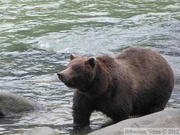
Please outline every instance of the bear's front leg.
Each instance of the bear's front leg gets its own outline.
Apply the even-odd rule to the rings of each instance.
[[[95,105],[92,100],[81,93],[77,91],[74,93],[73,102],[73,122],[75,127],[79,127],[81,128],[86,126],[89,125],[90,121],[90,117],[91,113],[95,110]]]

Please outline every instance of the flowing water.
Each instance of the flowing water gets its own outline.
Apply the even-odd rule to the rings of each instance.
[[[26,114],[21,117],[0,120],[0,134],[14,134],[18,135],[25,131],[34,127],[49,126],[57,130],[62,134],[85,134],[100,128],[109,121],[105,116],[100,113],[94,113],[92,114],[90,127],[79,133],[73,131],[72,124],[72,100],[73,92],[57,79],[56,73],[64,69],[69,60],[69,55],[72,53],[82,56],[97,55],[113,55],[131,46],[148,47],[160,52],[165,56],[172,66],[174,70],[176,78],[176,82],[175,89],[169,102],[166,108],[180,108],[180,0],[0,0],[0,91],[6,91],[21,95],[43,105],[45,109]]]

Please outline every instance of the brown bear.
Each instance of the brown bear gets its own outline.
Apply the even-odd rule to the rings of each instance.
[[[150,49],[138,48],[130,48],[115,56],[116,57],[102,56],[98,57],[84,58],[73,55],[71,55],[71,60],[66,69],[58,73],[59,79],[68,87],[76,89],[74,92],[73,103],[73,119],[75,125],[84,126],[88,125],[90,121],[90,116],[93,111],[100,111],[105,114],[112,119],[115,123],[123,120],[127,118],[132,115],[141,116],[160,111],[164,109],[171,95],[174,85],[174,75],[172,69],[166,60],[158,53]]]

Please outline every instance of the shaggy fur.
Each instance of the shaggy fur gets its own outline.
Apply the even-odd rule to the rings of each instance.
[[[174,77],[173,72],[170,66],[164,58],[158,53],[149,49],[135,48],[130,48],[117,55],[114,57],[104,56],[98,57],[84,58],[72,55],[71,56],[71,60],[67,67],[64,71],[58,73],[59,79],[69,87],[76,89],[74,93],[73,104],[73,112],[74,124],[83,126],[88,125],[91,113],[96,110],[102,112],[112,119],[115,123],[123,120],[127,118],[132,115],[139,115],[141,116],[160,111],[164,109],[171,95],[174,85]]]

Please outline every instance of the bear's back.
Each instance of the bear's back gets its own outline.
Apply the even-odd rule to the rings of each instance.
[[[142,84],[144,84],[144,87],[148,87],[149,89],[150,85],[153,85],[154,87],[154,83],[158,83],[160,81],[167,79],[169,83],[169,79],[170,80],[172,85],[174,85],[174,75],[172,70],[170,66],[164,57],[163,57],[157,52],[150,50],[152,49],[138,48],[129,48],[131,49],[126,49],[126,50],[119,54],[114,58],[116,62],[126,70],[126,71],[123,72],[128,72],[131,77],[133,80],[135,87],[142,87]]]
[[[150,50],[152,49],[136,48],[131,48],[126,50],[119,54],[114,58],[118,65],[122,67],[124,73],[129,76],[129,80],[124,81],[127,82],[131,81],[131,86],[133,97],[133,111],[130,115],[136,115],[142,113],[146,114],[151,112],[152,111],[153,113],[153,109],[150,112],[149,108],[155,108],[154,109],[154,111],[162,110],[166,104],[169,99],[173,89],[174,85],[174,75],[171,67],[168,63],[163,56],[162,56],[157,52]],[[141,110],[149,110],[146,112]],[[157,105],[157,107],[151,107],[154,106]]]

